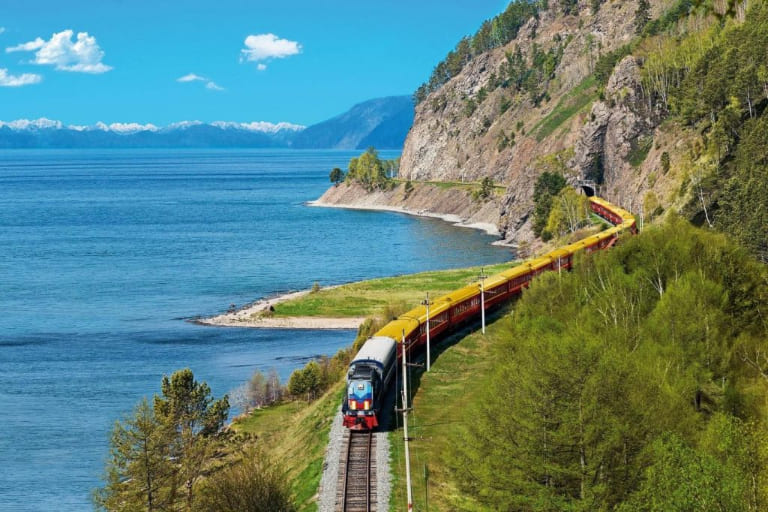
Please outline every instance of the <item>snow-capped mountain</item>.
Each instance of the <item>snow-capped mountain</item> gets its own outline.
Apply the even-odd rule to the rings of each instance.
[[[285,122],[275,123],[260,121],[247,123],[218,121],[207,123],[199,121],[183,121],[160,127],[153,124],[99,122],[93,125],[66,125],[60,121],[43,118],[33,120],[23,119],[11,121],[0,121],[0,148],[87,148],[134,147],[287,147],[295,134],[303,130],[304,126]]]

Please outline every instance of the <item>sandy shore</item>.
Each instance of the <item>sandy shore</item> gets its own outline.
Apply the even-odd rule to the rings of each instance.
[[[229,327],[264,328],[287,329],[357,329],[366,317],[276,317],[268,315],[272,307],[279,303],[301,297],[310,293],[310,289],[281,295],[272,298],[260,300],[234,312],[230,312],[211,317],[195,319],[195,323],[212,326]]]
[[[435,218],[443,220],[456,226],[482,230],[488,234],[494,236],[499,236],[500,233],[496,225],[491,223],[467,223],[464,219],[457,215],[449,214],[441,214],[423,210],[416,211],[401,207],[366,204],[355,204],[351,205],[343,204],[334,204],[323,202],[319,200],[305,202],[309,206],[333,208],[379,211],[394,212],[417,216]],[[497,241],[493,245],[508,245],[501,241]]]

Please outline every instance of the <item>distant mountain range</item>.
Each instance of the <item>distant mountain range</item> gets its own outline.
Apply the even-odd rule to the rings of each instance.
[[[356,105],[346,112],[336,117],[309,127],[295,135],[292,146],[296,148],[309,148],[360,149],[373,146],[379,149],[398,149],[403,147],[404,140],[414,120],[414,106],[410,96],[395,96],[370,100]]]
[[[400,96],[371,100],[354,106],[346,113],[309,127],[288,123],[253,122],[249,123],[184,121],[161,127],[150,124],[126,123],[98,124],[89,126],[65,125],[61,122],[44,118],[33,120],[0,121],[0,148],[224,148],[228,147],[255,148],[287,147],[321,149],[354,149],[374,146],[380,149],[402,148],[405,137],[413,121],[413,104],[408,96]]]

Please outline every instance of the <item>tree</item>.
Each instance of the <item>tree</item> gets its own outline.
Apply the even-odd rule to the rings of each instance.
[[[265,388],[265,394],[268,403],[272,404],[280,401],[283,397],[284,390],[280,380],[279,374],[275,368],[271,368],[268,373]]]
[[[374,147],[369,147],[365,152],[358,157],[351,159],[348,167],[347,178],[356,181],[365,187],[369,191],[379,188],[384,188],[390,181],[387,175],[387,167],[384,162],[380,159],[378,153]],[[395,164],[387,164],[391,167]]]
[[[642,486],[620,510],[624,511],[661,512],[712,512],[745,510],[745,483],[741,475],[731,467],[724,467],[713,457],[690,448],[679,436],[669,434],[660,438],[652,447],[653,464],[645,470],[645,480]]]
[[[308,401],[314,399],[322,390],[322,378],[320,365],[315,361],[310,361],[304,368],[295,370],[290,376],[288,384],[288,390],[290,394],[296,397],[300,397],[305,395]]]
[[[574,232],[584,224],[588,218],[588,202],[586,196],[580,195],[571,187],[565,187],[553,198],[551,210],[547,222],[546,231],[553,235],[557,235],[561,236],[569,232]]]
[[[548,219],[552,204],[552,198],[557,194],[567,185],[565,179],[560,173],[546,171],[538,177],[534,187],[534,194],[533,198],[534,202],[533,227],[534,234],[540,237],[544,230]]]
[[[110,441],[110,456],[107,466],[105,487],[96,491],[94,495],[94,502],[98,508],[111,511],[145,510],[150,512],[154,511],[167,510],[175,498],[170,483],[174,469],[170,457],[170,447],[162,425],[158,421],[147,400],[143,399],[135,408],[132,415],[114,425]]]
[[[336,167],[331,170],[329,177],[331,182],[337,187],[339,183],[344,180],[344,174],[343,172],[340,168]]]
[[[186,489],[186,510],[192,510],[195,496],[194,489],[196,483],[203,471],[205,461],[210,457],[211,441],[223,426],[229,412],[229,403],[227,395],[217,400],[212,399],[210,387],[204,382],[198,384],[189,368],[174,372],[170,377],[164,375],[161,386],[162,396],[154,395],[154,407],[155,415],[164,428],[170,447],[170,454],[176,464],[178,477]]]
[[[281,465],[270,460],[261,452],[251,449],[244,453],[242,459],[213,474],[205,484],[197,510],[201,512],[292,512],[297,509],[293,502],[286,472]]]
[[[650,20],[650,4],[648,0],[638,0],[638,6],[635,12],[635,18],[634,20],[635,30],[637,34],[641,34],[643,30]]]

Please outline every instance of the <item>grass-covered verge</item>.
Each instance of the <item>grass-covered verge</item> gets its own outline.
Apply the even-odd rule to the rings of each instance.
[[[424,298],[427,291],[432,298],[454,290],[476,280],[481,267],[467,268],[428,272],[376,279],[347,284],[338,287],[320,290],[297,299],[277,304],[274,312],[274,316],[287,316],[358,317],[378,314],[393,303],[414,307]],[[511,267],[515,263],[505,263],[483,267],[484,273],[491,275]]]
[[[488,324],[485,337],[478,330],[457,341],[448,339],[437,351],[433,351],[433,360],[429,374],[420,368],[412,374],[412,383],[415,393],[409,420],[410,453],[414,510],[436,510],[483,510],[471,497],[460,492],[448,472],[452,444],[466,426],[473,421],[471,405],[477,401],[490,399],[485,394],[487,380],[494,363],[491,347],[499,336],[498,322]],[[397,418],[395,428],[390,434],[391,450],[392,493],[390,503],[390,511],[404,510],[406,502],[404,448],[401,420]],[[495,314],[494,319],[506,313],[502,311]],[[425,479],[425,467],[429,477]]]
[[[595,77],[590,76],[562,97],[551,113],[536,123],[530,131],[539,142],[551,134],[560,126],[574,115],[592,103],[598,96]]]
[[[255,443],[261,447],[271,459],[280,461],[286,468],[296,502],[300,511],[314,511],[318,509],[315,500],[322,474],[323,461],[331,424],[341,400],[342,383],[335,385],[320,398],[309,404],[301,401],[290,402],[255,411],[248,416],[232,424],[232,428],[237,432],[250,434],[255,437]]]

